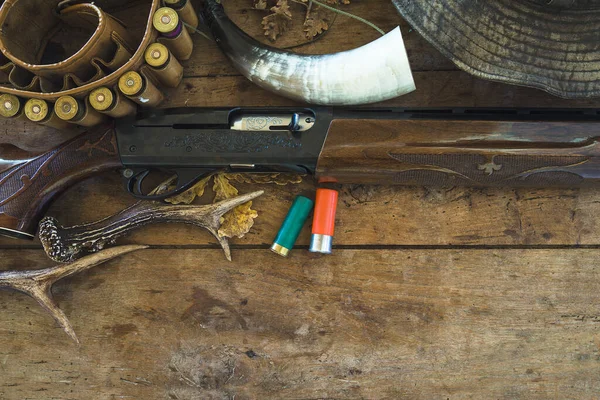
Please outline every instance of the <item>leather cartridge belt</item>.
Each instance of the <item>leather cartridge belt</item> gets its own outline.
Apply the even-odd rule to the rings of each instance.
[[[14,95],[23,102],[33,99],[45,100],[51,108],[60,97],[69,96],[89,106],[89,93],[100,88],[107,88],[119,95],[119,81],[122,76],[133,71],[138,73],[145,85],[161,87],[167,80],[168,86],[177,85],[181,79],[181,72],[177,79],[161,79],[160,71],[146,62],[145,55],[149,46],[157,41],[169,45],[169,39],[159,32],[153,23],[157,10],[161,9],[161,0],[147,0],[147,9],[143,3],[136,5],[147,12],[143,34],[131,35],[132,29],[105,11],[123,6],[124,2],[115,0],[97,0],[93,4],[77,2],[59,10],[59,0],[5,0],[0,9],[0,69],[6,76],[7,83],[0,85],[0,94]],[[149,105],[157,105],[155,100]]]

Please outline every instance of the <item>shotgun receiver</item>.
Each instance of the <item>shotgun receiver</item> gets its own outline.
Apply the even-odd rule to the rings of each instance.
[[[599,111],[592,109],[568,110],[542,109],[345,109],[301,107],[295,108],[172,109],[155,111],[87,132],[42,155],[22,162],[0,172],[0,234],[20,238],[33,238],[39,221],[56,195],[79,180],[105,170],[121,168],[126,190],[138,198],[157,199],[142,190],[142,183],[153,170],[173,171],[178,176],[175,190],[160,197],[172,196],[189,188],[205,174],[217,170],[236,172],[294,172],[311,175],[320,182],[441,186],[474,186],[541,187],[558,186],[575,187],[600,182]]]

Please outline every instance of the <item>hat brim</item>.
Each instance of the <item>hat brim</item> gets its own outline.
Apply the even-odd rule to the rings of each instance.
[[[584,10],[580,9],[558,10],[523,1],[511,0],[478,1],[474,0],[391,0],[410,25],[460,68],[476,76],[496,81],[542,89],[554,95],[566,98],[587,98],[600,96],[600,9]]]

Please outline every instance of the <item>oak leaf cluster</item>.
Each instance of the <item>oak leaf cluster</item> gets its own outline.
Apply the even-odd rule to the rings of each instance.
[[[278,185],[297,184],[302,183],[302,176],[294,174],[277,173],[265,174],[216,173],[206,177],[198,182],[193,187],[178,195],[164,200],[172,204],[191,204],[195,199],[203,196],[211,180],[213,181],[212,190],[214,194],[213,203],[238,196],[238,189],[231,183],[274,184]],[[221,225],[218,232],[219,236],[229,238],[236,237],[241,238],[250,230],[254,223],[254,219],[258,217],[258,212],[252,209],[252,201],[249,201],[224,214],[221,220]]]
[[[261,21],[265,36],[274,41],[289,29],[293,19],[298,14],[297,10],[303,9],[300,13],[304,18],[303,22],[304,32],[307,39],[312,39],[321,34],[329,29],[332,16],[332,12],[325,9],[319,6],[310,0],[253,0],[253,7],[258,10],[264,10],[267,14]],[[350,0],[322,0],[323,2],[333,6],[350,4]]]

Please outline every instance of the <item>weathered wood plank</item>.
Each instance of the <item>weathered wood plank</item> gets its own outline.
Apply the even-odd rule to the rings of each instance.
[[[377,108],[386,107],[490,107],[571,108],[598,108],[600,103],[599,99],[585,99],[571,100],[558,98],[536,89],[514,86],[483,80],[461,71],[414,72],[417,91],[388,101],[368,106]],[[160,105],[164,108],[184,107],[283,106],[291,106],[297,103],[262,89],[241,76],[224,76],[185,78],[179,88],[166,90],[166,101]]]
[[[600,389],[598,381],[600,346],[597,340],[600,294],[597,250],[538,250],[338,251],[335,257],[320,257],[304,254],[284,262],[265,250],[240,252],[235,263],[227,263],[217,250],[143,250],[56,285],[56,296],[83,342],[78,348],[33,301],[20,294],[0,293],[0,395],[4,398],[164,398],[179,399],[324,398],[369,399],[424,398],[593,398]],[[12,266],[33,267],[48,263],[39,251],[3,251],[2,269]]]
[[[150,398],[190,399],[311,398],[593,398],[598,392],[598,326],[599,278],[596,266],[598,250],[484,250],[464,249],[432,250],[336,250],[332,257],[317,257],[300,248],[286,261],[266,251],[294,194],[313,186],[307,183],[292,187],[266,187],[267,194],[254,203],[261,214],[250,234],[235,243],[233,264],[225,261],[220,251],[193,249],[215,241],[199,229],[177,225],[147,227],[121,242],[163,245],[168,248],[137,253],[56,285],[57,299],[71,320],[83,344],[75,347],[34,301],[20,294],[0,292],[0,398],[36,399],[41,398],[81,399]],[[598,202],[596,190],[502,190],[348,187],[341,194],[336,244],[345,246],[450,245],[598,245]],[[453,106],[524,107],[598,107],[598,100],[566,101],[538,91],[484,81],[459,71],[406,25],[401,23],[418,90],[382,106],[429,107]],[[186,62],[186,79],[180,88],[170,91],[165,106],[239,106],[287,105],[291,102],[259,89],[236,73],[214,46],[198,36],[193,60]],[[49,211],[67,225],[97,219],[132,203],[115,174],[105,174],[70,189]],[[355,47],[376,38],[376,34],[354,21],[338,18],[330,32],[322,39],[297,51],[316,53]],[[51,265],[40,250],[17,250],[24,243],[0,239],[0,269]],[[388,1],[355,2],[348,9],[390,30],[400,19]],[[229,15],[250,33],[259,37],[258,15],[241,7]],[[141,19],[124,11],[118,16],[130,23]],[[298,44],[300,36],[288,37],[280,45]],[[306,228],[298,242],[306,247],[309,235]],[[244,245],[265,247],[261,250],[248,250]],[[257,187],[240,185],[242,193]]]
[[[600,245],[598,189],[516,189],[468,189],[464,188],[442,189],[404,187],[344,186],[341,192],[338,210],[335,244],[347,246],[376,245]],[[71,188],[47,212],[66,226],[93,221],[116,212],[135,201],[123,188],[117,173],[103,175]],[[314,188],[310,181],[300,185],[280,186],[270,185],[237,185],[242,194],[262,188],[267,192],[253,203],[259,214],[254,226],[245,238],[232,240],[233,244],[269,246],[295,195]],[[198,228],[176,224],[162,224],[143,228],[118,242],[163,245],[196,245],[217,244],[208,233]],[[32,246],[32,242],[0,238],[0,247]],[[308,245],[310,238],[310,219],[297,243],[301,246]],[[211,196],[208,192],[205,199],[210,202]]]

